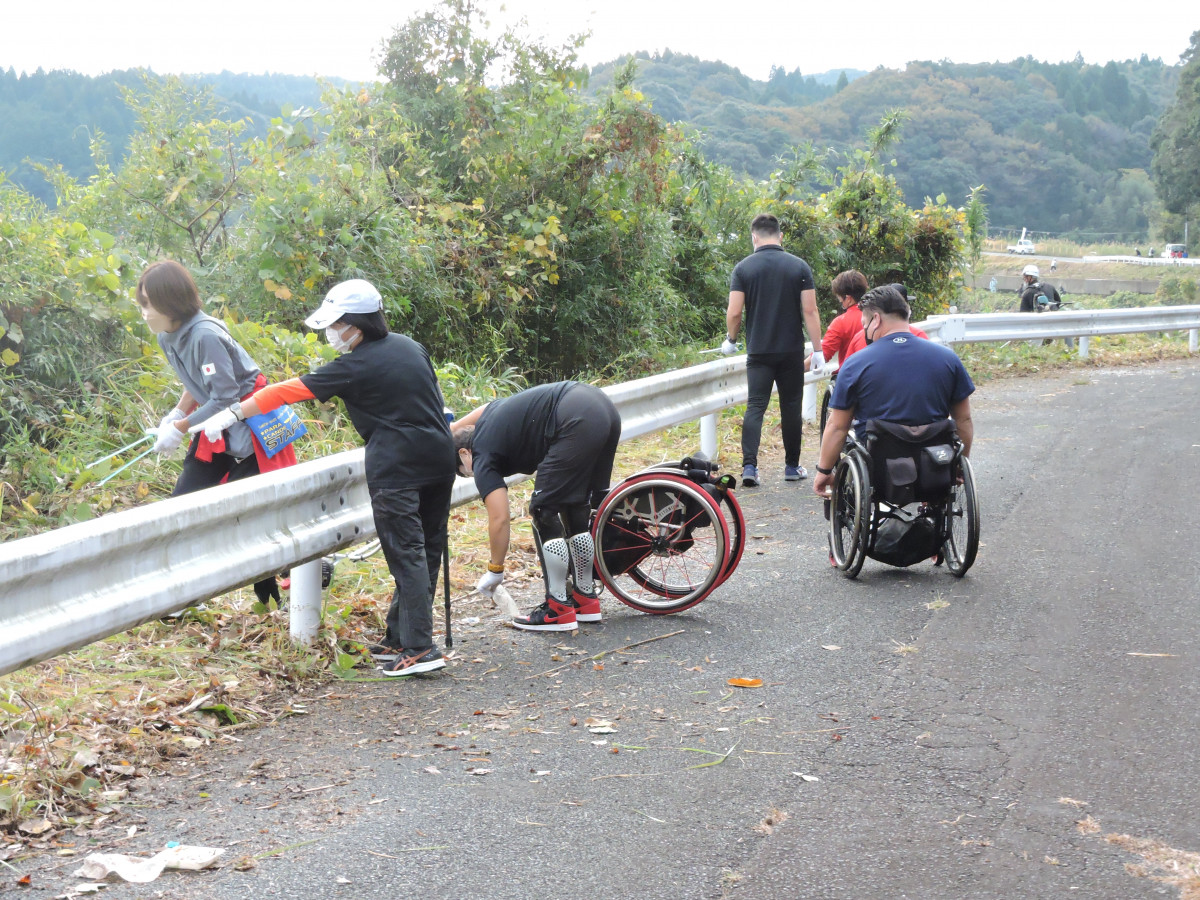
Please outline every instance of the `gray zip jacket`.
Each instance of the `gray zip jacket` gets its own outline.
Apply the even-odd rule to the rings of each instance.
[[[187,390],[200,406],[187,417],[192,425],[198,424],[230,406],[252,391],[260,370],[246,352],[232,337],[223,322],[199,311],[175,331],[157,334],[158,340],[167,360]],[[226,452],[239,459],[254,453],[252,432],[244,423],[238,422],[225,431]]]

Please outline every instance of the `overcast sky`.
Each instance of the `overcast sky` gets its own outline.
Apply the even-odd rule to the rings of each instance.
[[[591,30],[581,59],[592,65],[632,51],[668,49],[730,64],[756,79],[766,79],[772,66],[813,74],[845,68],[903,67],[909,60],[1007,61],[1027,54],[1048,62],[1070,59],[1078,53],[1093,64],[1148,55],[1174,65],[1200,25],[1200,4],[1193,0],[1155,0],[1144,5],[1064,0],[1010,0],[986,5],[947,0],[757,3],[666,0],[478,0],[494,28],[528,19],[527,33],[560,44],[571,34]],[[147,67],[158,73],[271,72],[364,79],[375,78],[379,44],[411,15],[436,7],[431,0],[89,0],[4,0],[0,15],[0,70],[70,69],[92,75],[118,69]]]

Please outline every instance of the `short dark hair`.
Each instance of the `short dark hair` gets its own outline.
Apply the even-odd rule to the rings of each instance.
[[[456,462],[456,470],[461,470],[461,461],[458,457],[459,451],[463,449],[473,452],[473,442],[475,427],[471,425],[453,431],[452,433]]]
[[[371,313],[344,313],[337,321],[359,329],[363,336],[364,343],[383,339],[389,332],[387,322],[382,311],[378,311]]]
[[[779,221],[775,215],[767,213],[760,213],[754,217],[751,223],[751,232],[761,237],[779,237],[781,234],[781,229]]]
[[[189,272],[182,264],[172,260],[163,260],[151,264],[142,273],[137,284],[136,299],[140,305],[149,305],[157,311],[175,321],[184,322],[201,309],[202,304],[196,284]]]
[[[886,315],[896,316],[907,320],[909,313],[908,305],[900,291],[894,285],[883,285],[875,288],[867,292],[858,303],[862,310],[875,310]]]
[[[853,297],[857,303],[869,289],[869,285],[865,277],[861,272],[852,269],[839,273],[832,282],[832,291],[838,299],[848,295]]]

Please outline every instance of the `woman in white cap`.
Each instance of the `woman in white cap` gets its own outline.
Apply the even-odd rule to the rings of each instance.
[[[365,465],[376,530],[395,585],[384,637],[369,649],[387,676],[403,676],[441,669],[446,663],[432,639],[432,599],[443,549],[455,471],[455,453],[434,368],[424,347],[409,337],[389,332],[379,292],[367,281],[357,279],[336,284],[305,323],[312,329],[324,329],[329,342],[342,356],[311,373],[265,388],[192,429],[218,433],[230,424],[290,402],[340,397],[354,426],[366,443]]]

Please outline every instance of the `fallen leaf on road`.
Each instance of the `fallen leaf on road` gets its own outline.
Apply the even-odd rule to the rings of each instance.
[[[441,774],[440,770],[436,766],[430,765],[431,766],[424,767],[422,771],[429,774]]]
[[[822,645],[822,649],[829,651],[836,651],[842,649],[839,645],[835,645],[829,644],[831,645]]]
[[[1059,797],[1057,802],[1061,804],[1074,806],[1077,807],[1087,806],[1088,805],[1087,801],[1082,801],[1067,797]]]
[[[1127,655],[1137,657],[1168,658],[1173,658],[1177,656],[1177,654],[1167,653],[1156,653],[1134,652],[1128,652]]]
[[[479,768],[471,767],[466,770],[467,774],[478,776],[484,776],[492,773],[494,770],[490,768]]]
[[[800,778],[806,782],[819,782],[820,778],[816,776],[798,772],[793,772],[792,774]]]
[[[727,684],[735,687],[748,688],[757,688],[763,685],[762,679],[758,678],[751,678],[737,677],[728,679]]]

